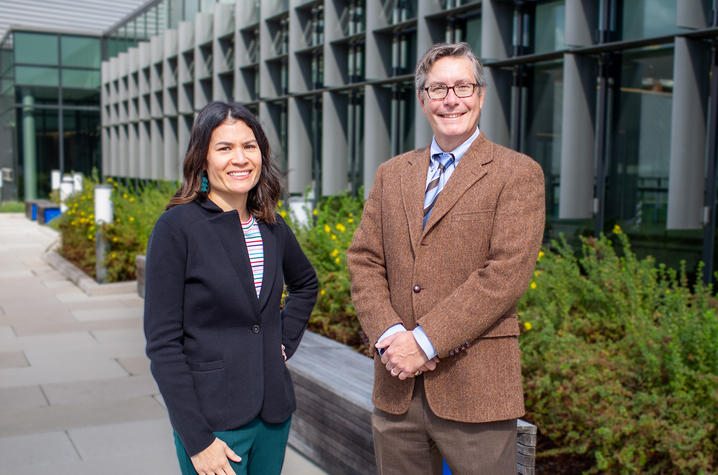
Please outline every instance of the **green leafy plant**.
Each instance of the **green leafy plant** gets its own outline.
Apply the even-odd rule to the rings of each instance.
[[[166,204],[177,188],[176,184],[168,182],[156,182],[136,187],[132,187],[109,178],[105,182],[113,187],[112,197],[114,218],[112,223],[102,224],[102,230],[109,246],[106,256],[107,283],[135,279],[135,256],[145,252],[148,239],[155,221],[164,210]],[[94,189],[98,182],[97,175],[84,179],[83,190],[69,198],[66,202],[68,209],[60,218],[57,225],[62,237],[62,243],[58,252],[89,275],[95,277],[96,254],[95,243],[98,229],[95,223],[94,208]]]
[[[347,192],[341,195],[324,198],[310,214],[311,220],[307,223],[298,223],[290,211],[288,212],[284,203],[280,203],[279,211],[288,221],[293,228],[302,248],[314,266],[318,276],[320,289],[317,302],[309,322],[309,329],[318,332],[335,340],[352,346],[360,352],[368,351],[364,335],[359,324],[351,298],[349,273],[346,264],[346,252],[361,218],[364,200]]]
[[[565,452],[593,456],[595,463],[592,473],[714,473],[718,467],[718,325],[711,286],[705,286],[700,279],[693,287],[689,286],[684,268],[678,272],[656,264],[652,258],[638,259],[632,251],[627,237],[616,227],[613,234],[620,246],[618,253],[606,237],[582,239],[581,255],[577,257],[564,240],[553,243],[555,250],[542,250],[531,284],[519,307],[524,330],[520,340],[528,417]]]

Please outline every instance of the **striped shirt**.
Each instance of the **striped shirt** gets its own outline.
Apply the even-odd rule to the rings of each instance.
[[[252,215],[247,223],[241,222],[254,279],[254,284],[258,298],[259,297],[263,279],[264,261],[263,244],[262,237],[257,222]]]

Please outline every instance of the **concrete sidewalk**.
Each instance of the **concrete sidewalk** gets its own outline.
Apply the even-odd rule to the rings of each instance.
[[[97,292],[89,296],[59,272],[48,265],[42,256],[59,238],[56,232],[26,219],[23,214],[0,214],[0,473],[27,474],[137,474],[173,475],[179,472],[175,456],[170,424],[156,386],[149,372],[149,363],[144,354],[144,337],[142,331],[142,302],[131,285],[117,286],[112,293]],[[326,473],[289,447],[282,474],[319,475]]]

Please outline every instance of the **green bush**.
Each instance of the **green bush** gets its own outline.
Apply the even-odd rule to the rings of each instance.
[[[564,241],[554,242],[555,252],[546,250],[541,253],[530,287],[518,306],[524,330],[520,340],[528,417],[564,452],[594,456],[594,473],[715,473],[718,468],[718,323],[711,287],[698,282],[690,289],[684,270],[678,272],[655,263],[651,257],[639,260],[631,250],[627,237],[616,227],[613,234],[620,247],[620,256],[607,237],[583,239],[580,258]]]
[[[177,184],[166,182],[156,182],[133,189],[108,177],[107,182],[113,186],[112,198],[114,219],[112,223],[103,225],[103,230],[109,245],[107,256],[107,283],[135,279],[135,258],[137,254],[144,254],[149,236],[156,220],[164,210],[166,204],[177,188]],[[98,183],[97,177],[85,178],[82,192],[76,194],[67,200],[68,211],[58,218],[57,227],[63,237],[59,253],[79,267],[90,276],[95,277],[95,242],[97,229],[94,220],[94,188]]]
[[[345,193],[341,195],[324,198],[312,212],[310,222],[299,225],[281,201],[279,211],[293,228],[299,242],[317,272],[320,289],[317,302],[309,322],[309,329],[352,347],[363,353],[369,351],[364,334],[361,330],[350,295],[350,282],[346,259],[346,251],[361,218],[364,203],[361,198]]]
[[[584,239],[578,256],[563,239],[541,252],[533,278],[518,307],[523,331],[520,340],[528,419],[559,448],[539,455],[578,454],[594,459],[593,473],[717,473],[718,467],[718,320],[713,289],[700,283],[690,286],[684,270],[677,271],[655,262],[652,258],[638,259],[631,250],[627,237],[616,226],[611,240],[605,237]],[[363,199],[346,194],[321,200],[308,223],[300,225],[281,201],[277,210],[293,228],[302,247],[317,271],[321,289],[310,321],[309,328],[365,353],[367,348],[350,296],[350,284],[345,254],[361,218]],[[165,183],[150,185],[134,190],[112,180],[115,221],[105,229],[111,244],[108,274],[112,281],[134,278],[134,256],[144,252],[151,228],[177,185]],[[92,197],[96,180],[86,180],[84,191],[69,200],[70,210],[59,220],[63,254],[93,276],[95,232]]]

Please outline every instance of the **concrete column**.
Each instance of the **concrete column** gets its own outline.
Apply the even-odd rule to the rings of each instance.
[[[163,166],[160,178],[164,180],[170,180],[175,181],[179,179],[178,172],[179,168],[178,162],[179,158],[178,153],[177,117],[164,117],[163,122],[164,155]]]
[[[37,198],[37,164],[36,141],[36,134],[34,113],[35,109],[34,104],[34,98],[29,92],[23,92],[23,164],[24,186],[24,200],[31,200]]]
[[[561,167],[559,199],[559,218],[564,219],[590,218],[592,214],[593,191],[595,164],[595,127],[594,122],[596,98],[596,68],[594,59],[567,53],[564,57],[563,120],[563,130],[561,136]]]
[[[564,38],[566,45],[575,47],[591,45],[595,42],[593,36],[598,26],[598,20],[596,4],[595,0],[567,0],[565,7],[565,34]]]
[[[481,131],[491,140],[506,146],[510,145],[510,116],[512,75],[510,71],[487,67],[485,71],[486,81],[485,97],[481,115],[480,126]],[[488,61],[508,58],[511,54],[513,23],[513,5],[495,0],[484,0],[482,4],[482,16],[481,57]]]
[[[508,70],[504,70],[497,68],[485,68],[486,87],[484,92],[485,96],[479,126],[482,133],[486,134],[487,138],[495,142],[505,146],[509,146],[511,140],[510,129],[510,118],[511,96],[512,72]]]
[[[706,28],[711,24],[712,0],[681,0],[677,2],[676,21],[677,26],[681,27],[697,29]]]
[[[367,198],[373,184],[376,171],[381,163],[391,158],[391,138],[389,130],[391,93],[386,89],[380,86],[365,86],[364,141],[364,169],[363,174],[364,194]]]
[[[288,136],[288,171],[287,175],[289,194],[304,194],[312,181],[312,143],[309,128],[311,121],[311,105],[306,101],[296,98],[289,98],[288,103],[288,121],[289,125]]]
[[[348,160],[347,155],[348,145],[346,129],[348,97],[344,94],[323,92],[322,147],[322,196],[336,195],[346,190],[348,186]]]
[[[709,53],[702,41],[677,36],[675,40],[673,101],[672,105],[671,146],[668,197],[667,229],[701,229],[701,220],[704,201],[704,171],[706,143],[706,99],[709,95]]]

